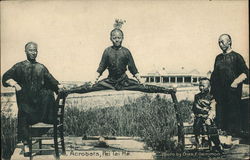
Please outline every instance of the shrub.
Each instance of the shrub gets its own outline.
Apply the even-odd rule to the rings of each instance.
[[[14,151],[16,144],[16,131],[17,121],[16,117],[13,116],[12,111],[11,109],[12,105],[8,100],[5,104],[1,103],[1,158],[6,159],[10,159],[10,158]]]
[[[150,147],[154,150],[160,151],[169,150],[173,150],[175,142],[173,138],[177,133],[177,129],[176,114],[174,108],[173,103],[164,97],[160,97],[159,95],[155,97],[145,95],[134,100],[130,100],[128,104],[124,104],[124,106],[120,107],[94,108],[87,110],[82,110],[72,105],[68,104],[65,109],[65,127],[66,133],[64,134],[70,135],[83,136],[88,135],[95,136],[93,135],[112,136],[137,136],[141,137],[148,147]],[[188,121],[191,117],[191,108],[192,104],[190,101],[184,100],[179,103],[180,114],[184,121]]]

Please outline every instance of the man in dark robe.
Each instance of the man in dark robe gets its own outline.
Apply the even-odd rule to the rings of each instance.
[[[12,67],[3,75],[2,80],[3,86],[8,87],[14,87],[16,91],[16,97],[18,108],[18,141],[22,141],[26,146],[28,142],[28,126],[36,123],[41,122],[52,124],[54,120],[53,113],[53,109],[56,105],[55,103],[54,92],[58,92],[60,86],[58,81],[52,76],[46,67],[42,64],[37,62],[36,59],[38,51],[37,50],[37,44],[33,42],[30,42],[25,45],[25,49],[27,60],[20,62],[16,64]]]
[[[78,87],[69,89],[65,92],[66,94],[75,93],[85,93],[89,92],[109,89],[120,90],[130,90],[146,92],[151,93],[164,93],[168,94],[175,93],[175,90],[151,85],[147,85],[141,84],[140,76],[133,59],[132,55],[129,50],[121,45],[123,40],[123,34],[122,30],[116,28],[111,31],[110,35],[110,39],[113,44],[113,46],[106,48],[104,52],[99,66],[97,70],[96,81],[94,85],[92,86],[83,85]],[[102,74],[107,68],[109,72],[108,77],[100,81],[98,81]],[[136,79],[136,80],[128,78],[126,74],[127,67],[131,73]]]
[[[223,52],[217,56],[215,60],[214,69],[211,76],[211,91],[217,103],[216,114],[216,119],[218,127],[223,130],[229,133],[238,134],[240,130],[241,126],[240,117],[241,117],[240,110],[240,102],[242,94],[242,87],[243,83],[249,83],[249,71],[242,56],[238,53],[232,50],[231,46],[232,42],[230,35],[226,34],[222,34],[219,38],[219,46]]]

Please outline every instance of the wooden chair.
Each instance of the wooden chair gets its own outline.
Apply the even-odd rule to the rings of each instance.
[[[193,149],[194,146],[197,150],[198,149],[196,145],[197,145],[195,140],[195,136],[193,130],[193,123],[189,123],[185,122],[187,123],[183,123],[184,128],[185,140],[189,142],[186,142],[185,144],[185,148],[188,149]],[[212,148],[212,144],[209,136],[208,134],[206,135],[201,135],[200,139],[199,150],[205,150],[209,149],[210,151]],[[206,141],[202,141],[202,137],[205,138]]]
[[[61,144],[60,150],[61,148],[62,152],[60,153],[64,154],[66,153],[65,149],[64,138],[64,129],[63,127],[64,111],[66,97],[59,94],[58,95],[56,100],[56,104],[57,104],[53,111],[55,119],[54,124],[36,123],[38,124],[30,125],[29,130],[29,140],[28,144],[29,148],[29,154],[30,160],[32,160],[34,156],[40,154],[44,151],[54,150],[52,149],[54,148],[42,148],[43,145],[55,145],[54,146],[55,155],[56,159],[60,159],[59,150],[59,146],[57,145]],[[49,135],[43,136],[45,135],[39,136],[35,135],[32,135],[32,130],[34,130],[37,129],[49,130],[53,129],[53,136]],[[43,144],[42,141],[43,140],[52,140],[50,139],[54,139],[54,144],[47,144],[49,143]],[[38,146],[37,148],[33,148],[33,145],[37,144],[38,142]],[[60,137],[60,141],[59,139]]]

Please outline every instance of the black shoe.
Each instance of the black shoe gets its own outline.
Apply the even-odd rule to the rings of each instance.
[[[231,145],[229,145],[224,143],[222,144],[221,144],[224,150],[225,149],[229,149],[233,146]]]
[[[31,153],[29,152],[24,152],[24,157],[30,157],[31,155]]]

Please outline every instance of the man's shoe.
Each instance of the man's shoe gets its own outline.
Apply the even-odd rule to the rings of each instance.
[[[224,149],[228,149],[232,147],[232,144],[229,145],[225,143],[224,143],[222,144],[221,144],[223,148]]]

